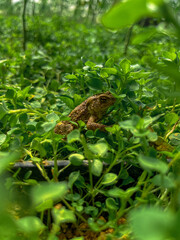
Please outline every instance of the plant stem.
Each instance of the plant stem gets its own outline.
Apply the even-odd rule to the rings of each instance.
[[[24,0],[23,9],[22,17],[23,31],[23,49],[25,52],[26,48],[27,37],[26,22],[26,9],[28,0]]]

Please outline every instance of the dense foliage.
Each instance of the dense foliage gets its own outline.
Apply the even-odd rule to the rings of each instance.
[[[142,239],[155,240],[180,238],[180,231],[178,227],[180,215],[180,116],[180,81],[179,64],[180,52],[179,47],[180,25],[173,9],[177,2],[169,5],[163,1],[143,1],[129,0],[124,3],[119,3],[105,14],[99,22],[85,21],[82,9],[82,1],[77,1],[77,10],[82,18],[81,24],[77,13],[58,16],[59,12],[53,15],[54,7],[52,2],[49,16],[46,16],[47,5],[43,14],[30,16],[30,7],[26,21],[26,47],[23,51],[23,32],[21,17],[16,15],[24,2],[17,3],[7,18],[5,9],[0,18],[0,122],[0,188],[2,195],[0,201],[0,239],[7,239],[65,239],[73,239],[64,234],[65,229],[85,222],[93,232],[101,232],[107,229],[114,229],[106,235],[106,239]],[[68,115],[73,109],[90,96],[109,90],[117,100],[109,109],[102,122],[107,125],[106,132],[88,130],[83,121],[79,121],[79,126],[66,137],[54,133],[54,128],[59,121],[68,120]],[[34,164],[34,168],[27,169],[14,167],[21,162]],[[107,8],[109,1],[101,7],[102,1],[96,1],[100,4],[96,16]],[[53,160],[53,166],[50,171],[45,167]],[[74,239],[84,240],[81,235],[76,235]],[[67,1],[67,9],[63,10],[66,14],[71,1]],[[94,1],[85,1],[88,6]],[[144,2],[151,4],[148,9]],[[43,5],[37,3],[38,10]],[[92,16],[92,12],[87,12],[88,16]],[[106,26],[112,29],[107,31]],[[127,18],[128,13],[131,17]]]

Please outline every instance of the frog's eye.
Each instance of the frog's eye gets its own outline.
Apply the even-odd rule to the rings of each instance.
[[[101,104],[102,103],[106,103],[108,99],[106,97],[102,96],[100,99]]]

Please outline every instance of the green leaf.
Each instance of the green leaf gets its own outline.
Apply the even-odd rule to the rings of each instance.
[[[165,116],[165,122],[170,126],[174,125],[179,119],[179,117],[176,113],[172,112],[171,113],[167,113]]]
[[[27,216],[17,220],[18,227],[21,232],[29,234],[33,233],[37,233],[43,230],[44,228],[45,230],[45,226],[38,217],[32,216]]]
[[[58,225],[64,223],[74,223],[76,222],[76,218],[73,211],[65,209],[63,206],[61,209],[56,209],[55,207],[52,211],[53,218],[55,223]]]
[[[19,115],[19,120],[21,124],[23,124],[27,123],[29,118],[28,117],[27,113],[23,113]]]
[[[39,152],[41,156],[42,157],[46,155],[46,151],[42,145],[41,140],[40,138],[34,138],[31,143],[31,148]]]
[[[167,239],[167,236],[172,236],[171,234],[172,228],[175,222],[174,221],[174,217],[172,212],[168,211],[164,211],[161,209],[157,207],[148,207],[146,208],[141,208],[133,210],[130,213],[129,220],[135,239],[142,240],[146,239],[147,240],[162,240]]]
[[[105,155],[108,150],[108,145],[106,143],[100,142],[101,143],[92,144],[88,144],[88,147],[91,151],[99,156],[101,156],[101,157]]]
[[[176,146],[180,145],[180,133],[174,133],[170,135],[169,138],[171,142],[171,144]]]
[[[71,240],[84,240],[84,237],[74,237],[76,238],[72,238]]]
[[[156,132],[149,132],[147,136],[150,141],[153,142],[157,140],[158,138],[158,136]]]
[[[16,91],[15,90],[10,88],[10,90],[9,88],[6,92],[6,96],[5,94],[6,98],[11,99],[13,99],[16,95]]]
[[[123,190],[119,188],[115,187],[107,191],[108,195],[115,198],[126,198],[126,194],[124,190]]]
[[[59,121],[59,116],[53,112],[51,113],[46,116],[46,117],[49,122],[54,122]]]
[[[52,199],[48,199],[46,200],[45,200],[37,206],[35,207],[37,208],[35,208],[37,212],[42,212],[48,209],[54,208],[53,207],[53,200]]]
[[[76,75],[70,74],[68,75],[66,75],[65,78],[70,80],[74,80],[77,79]]]
[[[88,87],[93,90],[102,90],[103,86],[103,82],[98,78],[93,77],[89,79],[88,78],[87,83]]]
[[[10,163],[12,163],[12,164],[17,160],[20,158],[20,154],[16,153],[10,153],[0,152],[0,174],[1,174],[8,168]]]
[[[72,98],[68,96],[64,95],[59,97],[61,98],[60,99],[71,109],[72,109],[76,106],[74,106],[74,102]]]
[[[105,63],[105,67],[110,68],[114,66],[114,59],[112,57],[108,59]]]
[[[115,183],[118,177],[116,174],[112,173],[108,173],[106,174],[105,174],[101,183],[104,185],[111,185]]]
[[[107,13],[103,15],[102,19],[102,23],[107,27],[113,29],[118,29],[131,25],[144,17],[148,17],[152,16],[159,10],[158,8],[162,3],[163,5],[163,0],[159,0],[155,1],[151,0],[125,0],[127,1],[122,1],[114,5]]]
[[[87,66],[92,67],[92,68],[96,66],[96,64],[90,61],[88,61],[84,64]]]
[[[110,75],[112,74],[116,75],[114,74],[117,74],[117,69],[115,68],[103,68],[101,71],[105,72]]]
[[[74,130],[70,133],[67,135],[67,142],[70,143],[74,142],[75,141],[81,141],[80,136],[80,131],[77,129]]]
[[[80,176],[80,172],[79,171],[75,171],[71,173],[70,173],[69,177],[68,186],[70,188],[72,188],[73,185],[79,177]]]
[[[3,107],[5,106],[0,105],[0,120],[9,112]]]
[[[112,198],[107,198],[105,204],[106,202],[106,207],[110,210],[117,211],[118,209],[118,207],[116,201]]]
[[[6,212],[5,211],[1,211],[0,218],[0,239],[5,240],[12,240],[10,239],[14,240],[17,239],[17,223],[13,216],[12,216]]]
[[[38,205],[45,201],[50,200],[56,201],[59,200],[64,197],[67,192],[67,185],[65,182],[61,182],[57,183],[53,182],[48,183],[44,182],[36,186],[34,186],[31,193],[32,193],[32,198],[34,205]]]
[[[53,130],[56,125],[56,122],[46,122],[41,125],[43,127],[44,131],[44,132],[48,132],[52,130],[52,128]]]
[[[91,170],[92,174],[99,177],[101,175],[103,168],[103,163],[99,160],[98,159],[94,159],[91,165]]]
[[[154,27],[145,28],[142,30],[144,31],[136,35],[132,38],[132,44],[140,44],[146,41],[147,40],[148,40],[153,37],[153,36],[157,31],[155,27],[153,26]]]
[[[151,180],[155,185],[161,187],[169,189],[175,188],[175,181],[171,178],[168,176],[163,176],[159,174],[157,175],[155,175]]]
[[[139,154],[138,160],[142,168],[149,171],[149,170],[152,171],[156,171],[161,173],[164,174],[167,172],[168,168],[168,164],[158,159],[146,156],[140,155]]]
[[[31,107],[34,109],[40,109],[41,107],[41,103],[37,101],[34,101],[30,103]]]
[[[6,138],[6,135],[2,133],[0,135],[0,145],[1,145],[5,142]]]
[[[122,69],[123,74],[126,74],[130,72],[130,61],[126,59],[123,59],[120,63],[121,71]]]
[[[74,154],[71,154],[69,157],[70,162],[75,166],[79,166],[82,165],[84,158],[85,157],[81,154],[76,154],[78,153]]]
[[[98,214],[98,209],[96,207],[92,206],[89,206],[85,207],[85,213],[92,216],[93,217],[97,216]]]

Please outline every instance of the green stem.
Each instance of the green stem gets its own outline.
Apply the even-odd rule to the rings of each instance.
[[[67,208],[75,213],[83,222],[88,222],[86,220],[82,215],[75,211],[75,209],[64,199],[62,199],[63,203],[67,206]]]
[[[41,167],[39,163],[35,163],[37,167],[40,171],[43,177],[49,182],[50,182],[50,180],[46,172],[46,171],[43,166]]]

